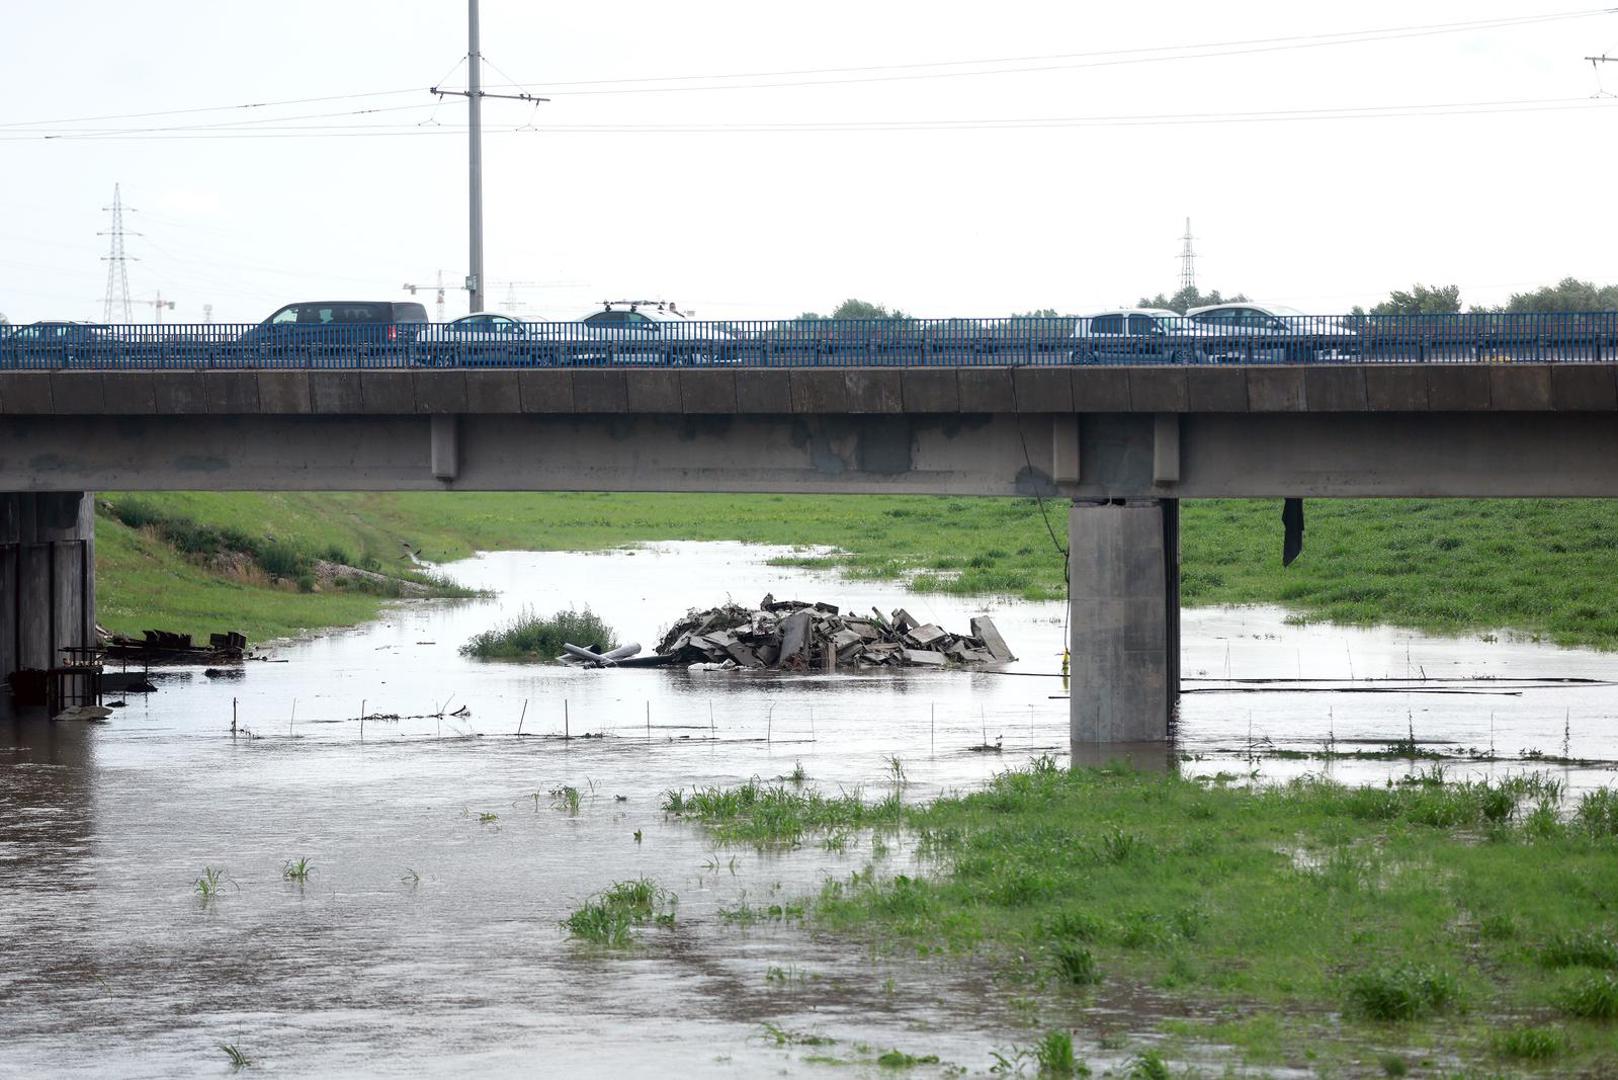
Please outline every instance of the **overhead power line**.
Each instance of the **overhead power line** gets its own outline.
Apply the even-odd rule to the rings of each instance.
[[[490,85],[552,88],[554,94],[621,93],[655,93],[661,90],[649,84],[707,82],[754,79],[801,79],[807,76],[874,76],[839,81],[835,79],[700,87],[662,87],[668,91],[720,89],[767,89],[792,86],[837,85],[854,82],[1002,74],[1136,63],[1157,63],[1377,42],[1388,40],[1510,28],[1618,13],[1618,8],[1597,8],[1449,23],[1418,24],[1326,33],[1108,50],[894,64],[567,81],[534,80]],[[429,87],[412,87],[263,101],[62,118],[0,122],[0,131],[5,131],[237,111],[247,112],[310,104],[421,94]],[[1022,64],[1047,64],[1053,67],[1003,67]],[[948,68],[976,68],[968,71],[927,70]],[[454,69],[437,83],[442,86]]]
[[[812,87],[1033,73],[1219,58],[1427,37],[1484,30],[1516,28],[1534,24],[1587,18],[1618,12],[1618,7],[1503,18],[1285,37],[1237,40],[1200,44],[1002,58],[846,68],[803,69],[770,73],[623,79],[564,83],[530,80],[554,96],[588,96]],[[631,84],[707,81],[716,84],[699,86],[648,86]],[[790,78],[798,81],[735,83],[719,81],[748,78]],[[838,77],[800,80],[805,75],[830,75]],[[970,70],[918,70],[962,67]],[[597,87],[570,90],[568,86]],[[1038,66],[985,66],[1009,64]]]
[[[1096,127],[1199,126],[1501,115],[1616,108],[1613,99],[1581,97],[1496,101],[1357,106],[1293,110],[1265,110],[1216,113],[1133,114],[1054,117],[985,118],[930,120],[906,119],[863,121],[696,123],[626,123],[523,125],[503,133],[584,134],[644,133],[649,134],[801,133],[999,130],[1025,130]],[[87,138],[136,141],[292,138],[397,137],[460,135],[469,131],[467,125],[298,125],[285,128],[264,127],[250,130],[178,129],[159,134],[100,132],[93,135],[62,133],[53,137],[61,142]],[[39,140],[41,135],[0,134],[0,142]]]

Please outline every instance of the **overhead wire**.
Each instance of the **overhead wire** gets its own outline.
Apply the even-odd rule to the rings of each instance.
[[[552,87],[551,93],[575,95],[588,93],[661,92],[643,84],[774,78],[797,78],[814,75],[859,75],[854,81],[873,81],[862,76],[877,72],[896,72],[901,74],[877,77],[876,81],[1018,73],[1123,63],[1158,63],[1340,45],[1497,29],[1592,17],[1618,12],[1618,8],[1598,8],[1448,23],[1420,24],[1363,30],[1110,50],[911,63],[597,80],[508,82],[499,85]],[[430,89],[424,85],[402,88],[229,104],[38,120],[0,121],[0,131],[221,112],[258,110],[299,105],[423,93]],[[817,80],[711,87],[663,87],[667,91],[710,89],[767,89],[794,86],[845,85],[845,80]],[[1013,67],[961,72],[923,70],[1030,63],[1047,64],[1053,61],[1101,61],[1095,64],[1058,64],[1053,67]],[[442,85],[467,59],[463,56],[436,85]],[[605,87],[599,90],[566,90],[570,87]],[[642,89],[611,89],[638,86]]]
[[[732,123],[602,123],[527,125],[506,134],[524,130],[555,134],[665,133],[671,134],[916,132],[986,130],[1024,130],[1099,127],[1207,126],[1211,125],[1426,118],[1437,116],[1480,116],[1613,108],[1607,101],[1587,97],[1323,107],[1303,109],[996,118],[796,121],[747,121]],[[113,129],[19,134],[0,133],[0,142],[85,139],[116,140],[354,137],[449,134],[465,132],[465,125],[365,124],[317,124],[293,123],[278,127],[273,117],[260,121],[123,130]],[[400,106],[389,109],[337,113],[330,117],[369,115],[374,112],[400,111],[431,106]],[[327,118],[317,113],[305,119]]]
[[[841,69],[804,69],[794,72],[754,75],[677,76],[658,79],[607,80],[567,83],[533,80],[548,96],[566,97],[815,87],[1035,73],[1220,58],[1428,37],[1476,30],[1505,29],[1560,20],[1586,18],[1618,12],[1618,7],[1447,24],[1431,24],[1379,30],[1176,46],[985,60],[973,60]],[[706,86],[664,86],[620,85],[650,82],[695,82],[727,79],[792,77],[795,81],[728,83]],[[847,77],[800,80],[799,75],[854,73]],[[973,71],[921,71],[917,68],[976,67]],[[1039,66],[983,67],[990,64],[1035,64]],[[595,86],[599,88],[570,90],[566,86]],[[862,74],[887,71],[897,74]]]

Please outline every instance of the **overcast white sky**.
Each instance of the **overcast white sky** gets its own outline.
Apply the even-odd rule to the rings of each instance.
[[[1594,99],[1599,79],[1584,55],[1618,50],[1618,13],[1326,45],[1311,40],[1208,49],[1211,44],[1579,12],[1580,0],[1365,0],[1353,5],[1282,2],[818,2],[558,3],[482,0],[483,52],[499,71],[554,101],[486,104],[487,271],[493,308],[513,294],[528,317],[577,318],[606,296],[670,297],[708,317],[781,317],[856,296],[931,316],[1098,309],[1177,287],[1179,238],[1188,215],[1198,240],[1197,284],[1333,313],[1415,282],[1460,283],[1466,303],[1487,303],[1564,276],[1618,280],[1618,98]],[[108,204],[116,181],[129,205],[131,291],[177,301],[164,321],[256,321],[287,300],[404,297],[401,282],[459,281],[467,265],[465,100],[436,108],[426,90],[466,54],[464,0],[277,0],[276,4],[10,0],[0,53],[10,89],[0,103],[0,310],[14,320],[101,317]],[[937,122],[1173,116],[1182,121],[919,130]],[[76,122],[82,118],[382,92],[392,93],[265,108]],[[1388,116],[1388,108],[1505,101],[1548,103],[1525,110]],[[1276,112],[1363,108],[1370,118],[1277,120]],[[881,121],[901,128],[849,131],[847,124]],[[759,73],[883,67],[784,77]]]

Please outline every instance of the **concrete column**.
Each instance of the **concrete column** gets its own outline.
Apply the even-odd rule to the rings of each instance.
[[[1071,736],[1075,763],[1097,760],[1097,751],[1126,750],[1127,744],[1157,744],[1146,752],[1160,756],[1179,700],[1179,546],[1177,501],[1166,498],[1073,503],[1069,523],[1070,560]]]
[[[0,679],[20,668],[47,668],[60,661],[62,647],[92,644],[95,630],[94,543],[94,499],[88,493],[0,493]]]

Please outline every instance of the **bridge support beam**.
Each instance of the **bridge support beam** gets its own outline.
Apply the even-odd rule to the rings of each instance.
[[[1070,510],[1069,537],[1071,686],[1070,731],[1075,764],[1131,755],[1130,745],[1153,744],[1159,759],[1178,704],[1180,675],[1179,562],[1178,500],[1153,498],[1076,501]]]
[[[0,679],[21,668],[46,669],[60,662],[62,647],[93,644],[96,619],[94,568],[94,498],[86,492],[0,493]]]

